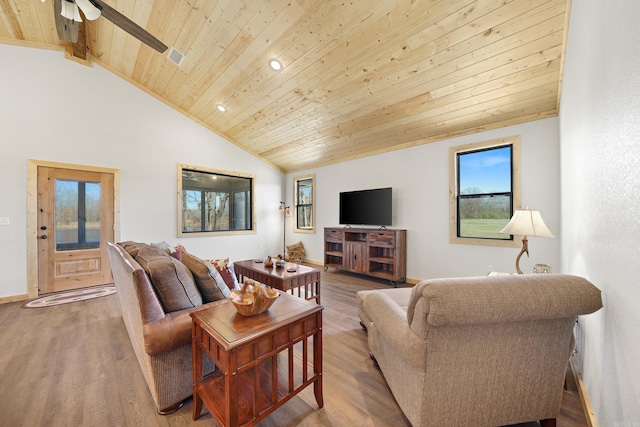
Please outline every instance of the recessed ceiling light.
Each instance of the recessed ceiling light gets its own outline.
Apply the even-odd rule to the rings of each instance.
[[[270,67],[274,70],[276,71],[280,71],[283,67],[282,63],[276,59],[271,59],[269,62]]]
[[[217,109],[221,112],[226,112],[227,110],[225,106],[221,104],[217,104]]]

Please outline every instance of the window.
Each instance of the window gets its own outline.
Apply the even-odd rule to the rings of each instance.
[[[520,206],[520,180],[519,173],[520,141],[518,136],[450,148],[450,241],[454,243],[463,243],[505,246],[515,246],[512,235],[498,233],[510,220],[515,207]]]
[[[295,212],[294,225],[294,232],[306,232],[311,233],[315,232],[315,207],[314,203],[315,195],[315,175],[308,175],[306,176],[294,178],[294,190],[295,194],[294,199]]]
[[[253,200],[255,177],[251,175],[207,169],[179,164],[179,192],[180,197],[178,213],[179,227],[179,236],[207,235],[211,233],[226,234],[233,234],[255,232],[253,213]]]

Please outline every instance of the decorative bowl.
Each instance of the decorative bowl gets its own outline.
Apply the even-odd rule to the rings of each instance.
[[[232,302],[238,313],[244,316],[252,316],[266,312],[280,295],[277,290],[264,287],[263,285],[250,279],[245,280],[242,290],[232,290],[228,298]]]

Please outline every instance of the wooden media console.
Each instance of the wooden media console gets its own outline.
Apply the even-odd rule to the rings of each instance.
[[[372,276],[389,280],[395,286],[406,280],[406,230],[358,228],[324,228],[324,268],[326,272],[329,266],[338,269]]]

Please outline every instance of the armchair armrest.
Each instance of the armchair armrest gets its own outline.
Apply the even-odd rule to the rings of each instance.
[[[405,361],[410,363],[421,370],[424,369],[424,365],[426,346],[426,341],[422,339],[412,331],[409,327],[406,314],[402,308],[397,304],[387,295],[383,293],[372,293],[366,297],[364,304],[366,310],[371,320],[371,326],[369,329],[369,333],[379,334],[384,341],[384,345],[392,346],[401,356]]]

